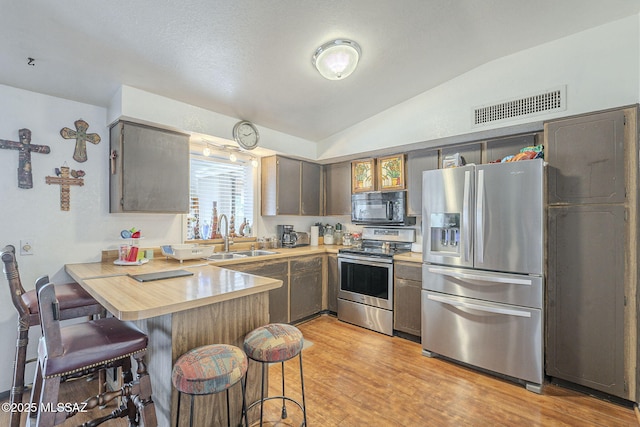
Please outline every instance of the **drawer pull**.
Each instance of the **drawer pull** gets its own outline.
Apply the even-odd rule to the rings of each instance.
[[[526,311],[496,307],[492,307],[471,303],[465,302],[450,298],[433,295],[428,295],[428,299],[434,301],[450,305],[452,306],[466,308],[491,313],[530,318],[532,313]]]
[[[448,270],[443,268],[429,267],[428,271],[435,274],[439,274],[459,279],[475,280],[493,283],[499,283],[532,286],[532,279],[525,279],[509,277],[491,276]]]

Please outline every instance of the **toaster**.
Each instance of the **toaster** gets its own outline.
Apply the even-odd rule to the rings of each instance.
[[[289,233],[289,242],[282,244],[288,247],[294,247],[305,246],[310,244],[310,237],[308,232],[300,232],[294,231]]]

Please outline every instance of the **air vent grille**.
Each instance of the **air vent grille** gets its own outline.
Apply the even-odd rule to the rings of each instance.
[[[474,110],[474,125],[480,125],[495,122],[501,120],[520,118],[527,116],[554,111],[560,111],[566,109],[566,92],[565,87],[563,87],[515,99],[506,101],[496,104],[479,107]]]

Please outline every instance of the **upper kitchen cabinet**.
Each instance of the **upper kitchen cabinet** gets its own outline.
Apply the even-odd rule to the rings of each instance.
[[[321,180],[322,169],[321,165],[311,163],[279,156],[262,157],[261,178],[262,199],[261,208],[261,214],[265,216],[282,215],[309,215],[316,216],[320,215],[322,178]]]
[[[120,121],[110,128],[110,213],[134,212],[157,213],[187,213],[189,201],[189,135],[128,122]]]
[[[301,215],[317,216],[322,214],[321,209],[322,179],[322,166],[318,164],[301,161],[301,205],[300,207]]]
[[[549,172],[549,203],[619,203],[625,201],[625,154],[624,150],[625,114],[623,110],[618,110],[586,115],[576,118],[569,118],[548,123],[545,128],[547,141],[547,157],[554,160]]]
[[[407,192],[408,200],[407,213],[411,216],[420,216],[422,208],[422,172],[428,170],[438,169],[438,149],[427,149],[409,152],[407,158]]]
[[[406,186],[406,158],[405,154],[397,154],[390,156],[356,160],[351,162],[351,189],[352,193],[375,191],[397,191],[404,190]]]
[[[351,215],[351,165],[349,161],[343,163],[330,164],[325,166],[325,215]]]
[[[444,159],[448,156],[456,154],[460,154],[464,159],[466,164],[472,164],[470,163],[478,164],[482,164],[482,143],[478,142],[476,143],[466,144],[450,146],[445,147],[441,149],[441,159]]]
[[[541,133],[532,133],[513,136],[489,140],[486,142],[486,146],[484,163],[488,163],[502,159],[507,156],[514,155],[520,152],[521,148],[542,144],[543,134]]]

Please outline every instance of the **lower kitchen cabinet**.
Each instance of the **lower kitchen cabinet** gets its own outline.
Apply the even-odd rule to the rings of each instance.
[[[224,267],[233,270],[281,280],[284,284],[280,288],[269,291],[269,305],[270,323],[293,323],[297,321],[316,314],[322,312],[323,278],[323,261],[324,255],[314,256],[266,261],[249,262],[245,263],[228,265]]]
[[[624,328],[625,292],[624,264],[625,250],[625,207],[620,205],[584,205],[549,207],[548,338],[546,373],[553,377],[566,380],[620,397],[628,398],[629,392],[625,377],[625,345]]]
[[[275,289],[269,291],[269,314],[271,323],[289,323],[289,274],[288,276],[289,263],[286,259],[282,261],[272,261],[252,262],[244,264],[235,264],[224,267],[233,270],[275,279],[282,280],[283,284],[282,287]]]
[[[323,256],[311,256],[292,260],[290,261],[291,317],[291,323],[320,312],[322,309],[322,266]]]
[[[422,266],[418,263],[414,263],[394,262],[394,329],[403,332],[420,337],[421,335],[421,298],[422,276]]]
[[[328,268],[327,287],[328,299],[328,303],[327,308],[330,312],[337,313],[339,282],[340,280],[337,255],[329,254],[327,257]]]

